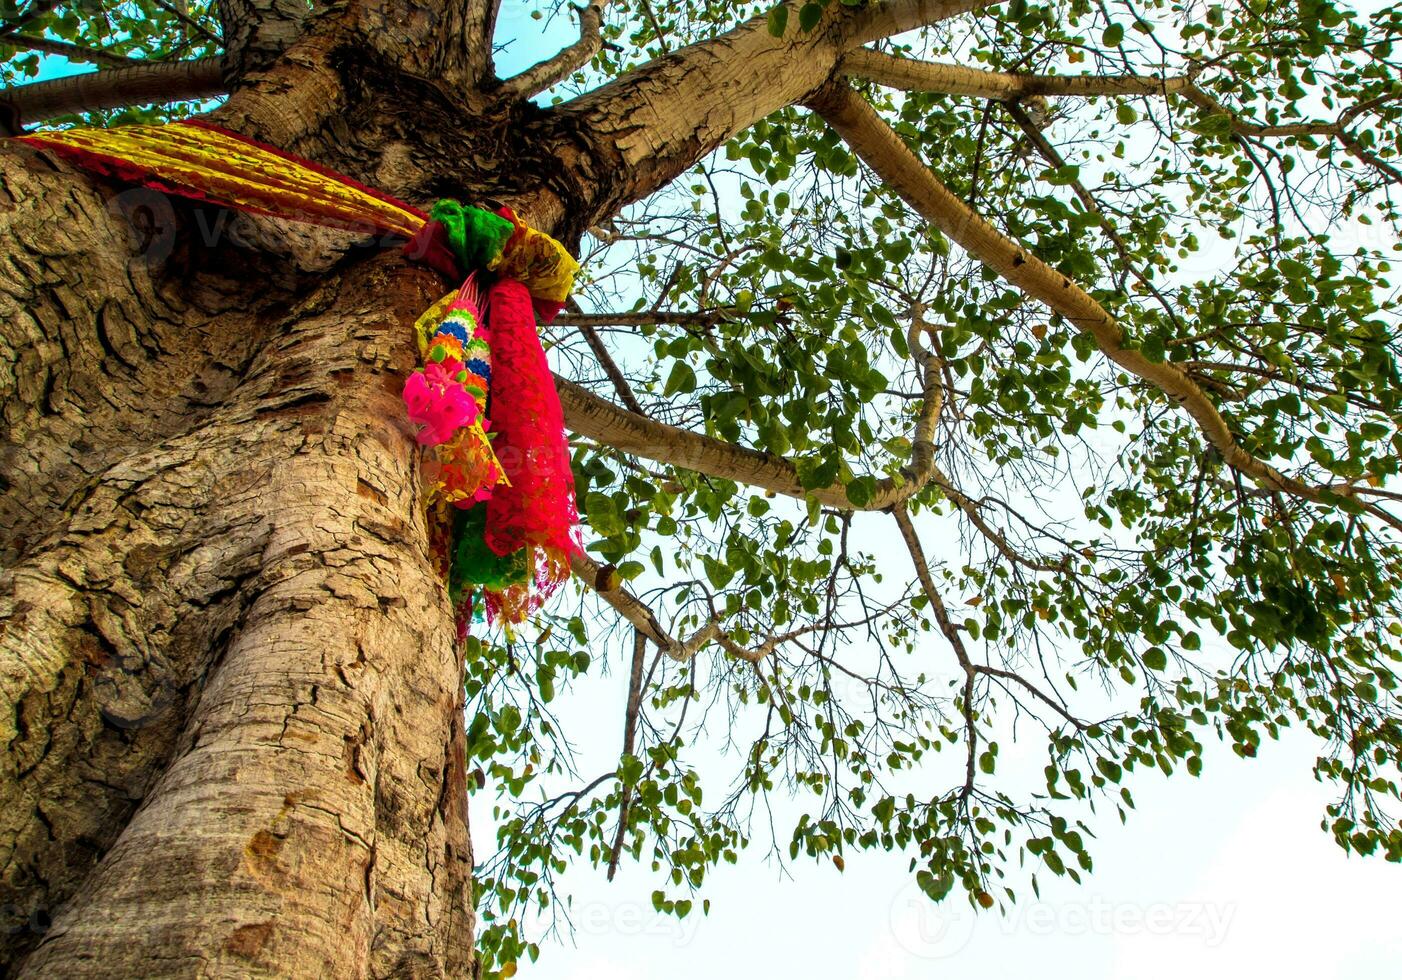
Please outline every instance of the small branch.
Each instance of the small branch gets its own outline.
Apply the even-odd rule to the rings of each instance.
[[[576,302],[572,299],[568,300],[569,314],[564,318],[557,318],[556,322],[571,323],[577,327],[613,386],[620,400],[628,410],[640,415],[646,415],[637,399],[630,384],[595,328],[589,316],[581,313]]]
[[[0,25],[0,38],[11,35],[23,29],[36,20],[52,10],[58,5],[59,0],[33,0],[24,11],[17,16],[15,20]]]
[[[690,311],[652,311],[604,313],[583,313],[566,311],[559,314],[551,323],[562,325],[598,327],[609,326],[682,325],[709,326],[732,317],[735,312],[728,308],[719,307],[706,310]]]
[[[179,101],[212,97],[226,91],[222,57],[212,57],[184,62],[154,62],[69,76],[0,90],[0,104],[12,113],[11,124],[13,128],[71,113],[141,104]]]
[[[729,653],[751,664],[757,664],[770,655],[777,647],[807,634],[827,629],[841,630],[863,625],[870,620],[851,623],[818,622],[767,638],[756,647],[748,648],[737,643],[720,627],[720,618],[713,612],[711,618],[689,638],[680,641],[662,629],[653,610],[614,580],[611,566],[602,566],[587,556],[581,554],[572,559],[572,572],[635,627],[637,636],[653,641],[664,654],[676,661],[692,660],[699,651],[714,641]]]
[[[580,20],[580,39],[551,57],[502,82],[502,93],[516,99],[527,99],[556,85],[587,64],[602,47],[602,26],[604,3],[599,0],[592,0],[587,6],[577,9]]]
[[[1232,131],[1239,135],[1259,137],[1279,137],[1316,135],[1325,136],[1338,136],[1342,130],[1343,122],[1310,122],[1279,125],[1263,125],[1245,121],[1197,86],[1188,86],[1180,92],[1186,100],[1210,114],[1227,115],[1231,121]]]
[[[891,509],[916,570],[917,577],[934,614],[937,624],[949,643],[965,676],[961,698],[968,743],[966,763],[966,778],[960,797],[967,797],[974,788],[977,739],[973,706],[974,684],[979,675],[991,676],[1019,685],[1078,730],[1085,730],[1086,724],[1075,716],[1060,702],[1014,671],[975,663],[969,655],[960,632],[961,628],[952,621],[942,597],[936,588],[923,547],[904,504],[899,504]]]
[[[919,582],[935,616],[937,624],[950,645],[965,676],[961,694],[963,719],[966,731],[966,775],[960,798],[966,798],[973,792],[976,776],[976,756],[978,740],[973,707],[974,684],[976,677],[975,667],[967,652],[958,628],[950,619],[942,597],[936,588],[923,548],[904,504],[891,509],[914,565]]]
[[[648,24],[652,29],[659,46],[664,54],[670,53],[670,47],[667,42],[663,31],[651,4],[650,0],[641,0],[641,6]]]
[[[157,5],[206,40],[217,46],[222,46],[223,40],[179,7],[168,0],[153,0]]]
[[[75,61],[102,64],[114,67],[128,67],[141,64],[141,61],[118,54],[57,40],[17,33],[13,33],[0,38],[0,44],[59,56]]]
[[[676,644],[675,640],[667,633],[656,619],[651,609],[622,587],[611,567],[602,565],[580,552],[571,559],[571,570],[576,576],[610,605],[625,619],[633,625],[639,634],[643,635],[665,650]]]
[[[629,690],[625,713],[623,755],[631,755],[635,752],[636,730],[642,698],[643,676],[647,637],[640,631],[634,631],[634,649],[630,672]],[[626,835],[632,787],[626,784],[621,787],[617,831],[611,850],[606,880],[612,881],[615,876]]]
[[[628,410],[640,415],[645,414],[624,374],[593,327],[581,324],[576,326],[582,335],[612,384],[620,400]]]
[[[839,69],[843,74],[868,80],[887,87],[908,91],[950,94],[1000,101],[1011,101],[1030,96],[1112,96],[1163,95],[1181,91],[1192,84],[1188,76],[1096,75],[1042,75],[985,71],[961,65],[920,61],[896,56],[866,48],[859,48],[844,56]]]
[[[1244,151],[1250,153],[1243,141],[1247,139],[1298,137],[1322,137],[1337,140],[1347,152],[1366,165],[1377,170],[1394,183],[1402,183],[1402,171],[1362,146],[1355,135],[1348,131],[1348,127],[1360,116],[1389,102],[1402,98],[1400,94],[1391,94],[1364,101],[1344,110],[1335,122],[1319,121],[1272,125],[1264,125],[1246,121],[1205,92],[1195,86],[1188,86],[1180,93],[1185,99],[1208,113],[1229,116],[1233,136]]]
[[[1127,244],[1113,223],[1084,184],[1078,178],[1072,180],[1071,187],[1087,211],[1097,217],[1106,236],[1111,242],[1124,265],[1141,285],[1154,296],[1169,319],[1182,332],[1182,326],[1170,302],[1134,261]],[[1043,158],[1052,168],[1065,168],[1066,161],[1019,104],[1007,103],[1005,108]]]
[[[571,569],[574,575],[595,592],[633,626],[638,633],[652,641],[672,659],[682,661],[691,659],[703,647],[714,640],[720,631],[718,623],[714,619],[687,640],[679,640],[670,635],[659,623],[653,610],[622,586],[613,567],[601,565],[583,553],[578,553],[571,560]]]

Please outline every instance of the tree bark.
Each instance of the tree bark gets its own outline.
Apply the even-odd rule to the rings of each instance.
[[[470,972],[472,923],[461,674],[445,592],[428,559],[414,448],[398,399],[403,374],[417,361],[409,324],[445,287],[436,275],[383,253],[314,276],[281,273],[289,234],[274,221],[241,221],[211,249],[188,244],[227,214],[115,188],[111,210],[86,178],[29,149],[0,151],[3,359],[4,419],[0,537],[7,563],[0,584],[0,902],[6,914],[0,958],[16,976],[463,976]],[[144,200],[178,228],[133,259],[125,214]]]

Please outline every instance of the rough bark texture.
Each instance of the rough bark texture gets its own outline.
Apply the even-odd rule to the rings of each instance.
[[[246,222],[211,249],[188,240],[222,215],[154,202],[174,234],[155,238],[153,256],[177,246],[161,263],[133,254],[123,211],[151,197],[129,189],[107,204],[87,180],[26,149],[0,152],[3,353],[4,442],[0,534],[7,568],[0,580],[0,902],[8,914],[0,956],[20,976],[159,976],[196,975],[460,976],[469,971],[471,924],[460,670],[442,586],[428,562],[413,450],[397,399],[403,374],[417,359],[408,325],[444,289],[437,277],[390,254],[362,256],[314,277],[277,271],[288,246],[275,222]]]

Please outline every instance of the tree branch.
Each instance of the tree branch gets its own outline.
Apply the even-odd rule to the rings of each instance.
[[[269,64],[301,35],[303,23],[308,14],[308,5],[302,0],[217,0],[217,10],[225,46],[227,64],[241,72],[259,69]]]
[[[966,13],[973,12],[1000,5],[1003,0],[882,0],[865,4],[852,22],[848,38],[849,44],[860,45],[938,23]]]
[[[601,565],[581,552],[572,558],[571,571],[633,626],[639,639],[647,638],[674,661],[689,661],[706,645],[715,642],[731,655],[755,665],[770,655],[778,646],[813,632],[826,629],[846,629],[866,624],[871,618],[857,622],[839,623],[824,622],[814,623],[769,637],[756,647],[748,648],[738,643],[721,628],[719,616],[713,610],[710,619],[690,637],[684,640],[675,639],[661,627],[653,611],[618,582],[611,567]]]
[[[962,691],[962,708],[967,737],[966,777],[961,796],[966,797],[972,792],[975,778],[975,761],[977,742],[973,704],[974,682],[979,675],[996,677],[1019,685],[1078,730],[1085,730],[1086,724],[1076,717],[1059,701],[1014,671],[976,663],[971,658],[961,636],[961,627],[953,623],[942,597],[936,587],[921,543],[905,504],[901,503],[891,509],[916,570],[917,577],[934,614],[937,624],[949,643],[965,676]]]
[[[12,21],[0,25],[0,38],[10,35],[25,28],[36,20],[52,10],[58,5],[59,0],[32,0],[25,10]]]
[[[839,68],[844,75],[859,77],[881,85],[906,91],[943,93],[1001,101],[1010,101],[1034,95],[1051,96],[1111,96],[1162,95],[1181,91],[1192,85],[1188,76],[1161,77],[1133,75],[1110,76],[1094,75],[1038,75],[985,71],[961,65],[919,61],[895,56],[866,48],[860,48],[845,54]]]
[[[576,326],[582,335],[612,384],[620,400],[629,411],[639,415],[645,414],[627,379],[594,328],[586,324]]]
[[[223,39],[210,31],[202,24],[178,6],[168,0],[153,0],[159,7],[181,22],[188,28],[211,43],[219,46],[223,46]]]
[[[646,636],[640,631],[634,631],[635,640],[630,672],[629,689],[625,711],[623,755],[634,755],[636,741],[636,731],[642,699],[643,673],[646,651]],[[614,879],[626,835],[632,786],[624,783],[620,791],[618,827],[610,853],[607,878],[610,882]]]
[[[0,39],[0,45],[6,45],[25,50],[31,50],[63,57],[73,61],[101,64],[117,67],[127,67],[143,63],[137,60],[122,55],[71,43],[47,38],[16,33],[12,33]]]
[[[666,649],[675,642],[657,620],[651,609],[622,587],[615,570],[610,566],[604,566],[582,553],[576,553],[571,560],[571,572],[609,604],[641,634],[651,640],[661,648]]]
[[[802,32],[793,16],[783,38],[770,35],[767,14],[761,14],[726,32],[667,54],[563,105],[557,110],[588,151],[576,169],[583,208],[583,228],[594,226],[623,207],[667,185],[725,141],[777,110],[796,103],[830,79],[843,52],[867,41],[945,19],[982,7],[987,0],[885,0],[856,7],[841,3],[828,3],[817,26]]]
[[[1067,319],[1075,327],[1089,335],[1112,362],[1158,388],[1192,417],[1207,440],[1230,466],[1261,484],[1314,501],[1327,502],[1327,497],[1349,495],[1349,491],[1309,485],[1284,474],[1240,447],[1223,416],[1199,386],[1173,363],[1151,361],[1140,352],[1126,346],[1123,328],[1081,287],[1000,232],[948,190],[868,104],[845,85],[831,85],[808,102],[884,182],[941,231],[1000,276]],[[1401,528],[1402,521],[1370,506],[1372,513]]]
[[[913,433],[911,459],[898,476],[878,479],[871,499],[859,507],[852,504],[843,485],[804,490],[799,480],[796,467],[790,460],[672,426],[624,409],[557,375],[556,382],[567,424],[572,431],[623,452],[800,499],[815,499],[822,505],[841,510],[881,510],[910,497],[929,483],[935,470],[934,455],[935,424],[944,400],[934,356],[918,344],[917,332],[928,328],[917,319],[912,325],[912,353],[918,357],[923,376],[924,398]]]
[[[1125,267],[1144,288],[1154,296],[1170,321],[1181,330],[1181,324],[1169,300],[1140,268],[1133,258],[1127,244],[1113,223],[1100,206],[1096,199],[1079,179],[1075,177],[1070,185],[1087,211],[1097,217],[1103,231],[1112,244]],[[1021,106],[1014,102],[1010,102],[1004,107],[1043,158],[1052,168],[1065,168],[1066,161]]]
[[[212,57],[182,62],[150,62],[21,85],[0,91],[0,104],[12,113],[9,122],[16,132],[19,126],[71,113],[141,104],[206,98],[226,92],[222,57]]]
[[[592,0],[585,6],[577,9],[580,20],[580,39],[573,44],[563,49],[550,58],[542,61],[503,82],[503,92],[513,98],[522,99],[529,98],[559,83],[587,64],[602,47],[602,25],[604,6],[603,0]]]
[[[1364,101],[1348,108],[1333,122],[1319,121],[1271,125],[1248,122],[1196,86],[1188,86],[1180,93],[1185,99],[1210,114],[1226,115],[1230,121],[1232,134],[1245,151],[1250,152],[1242,141],[1248,139],[1318,136],[1337,140],[1352,156],[1383,174],[1394,183],[1402,183],[1402,172],[1363,146],[1347,128],[1360,116],[1388,102],[1401,98],[1400,94],[1391,94]]]

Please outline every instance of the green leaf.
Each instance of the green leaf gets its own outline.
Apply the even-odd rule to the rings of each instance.
[[[800,30],[805,33],[810,32],[816,27],[821,19],[823,11],[822,4],[815,2],[807,2],[799,11],[799,22]],[[778,36],[782,36],[782,31]]]
[[[664,388],[664,395],[685,394],[695,391],[697,384],[697,379],[694,371],[691,366],[684,361],[675,361]]]
[[[782,38],[786,30],[789,14],[787,5],[780,3],[770,10],[767,21],[768,31],[774,38]]]
[[[642,760],[632,754],[622,754],[617,771],[619,780],[626,785],[635,785],[641,778],[644,771],[644,765]]]
[[[876,484],[875,477],[864,475],[849,482],[846,487],[846,495],[850,503],[857,508],[862,508],[871,502],[874,496]]]

